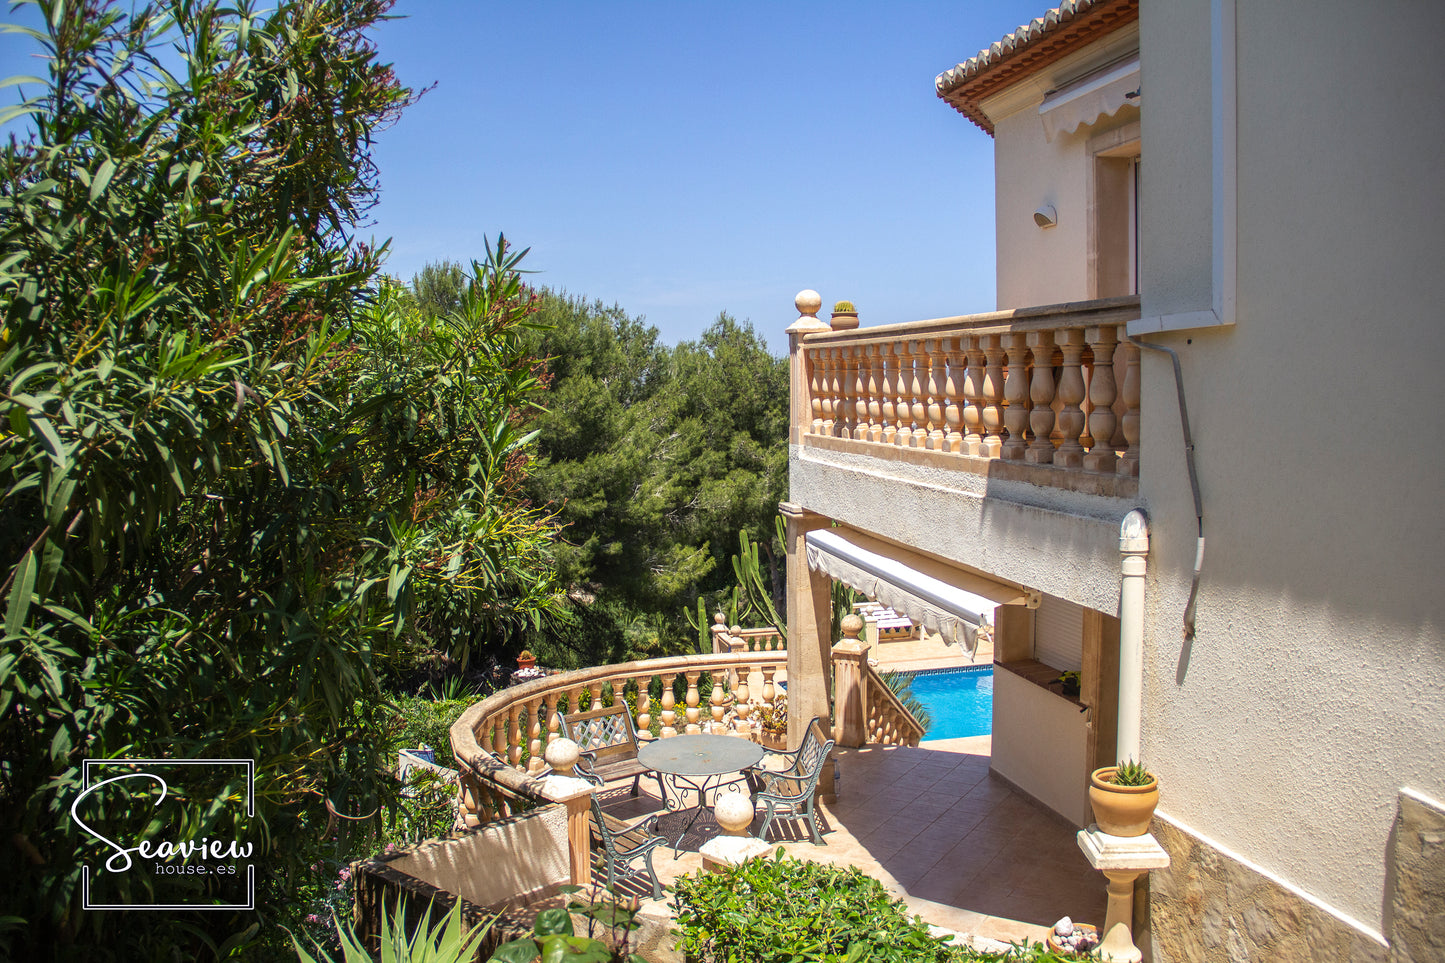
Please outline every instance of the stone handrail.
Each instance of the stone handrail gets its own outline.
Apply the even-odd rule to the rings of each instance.
[[[553,801],[537,775],[544,767],[543,756],[546,745],[561,737],[560,702],[575,710],[585,699],[591,705],[602,705],[608,691],[614,700],[633,698],[634,722],[640,738],[651,738],[653,702],[650,690],[653,680],[661,680],[658,719],[661,737],[702,731],[703,724],[748,736],[753,728],[751,716],[759,706],[771,706],[775,695],[773,675],[786,667],[786,650],[681,656],[609,665],[555,674],[507,688],[468,708],[450,729],[450,742],[461,773],[459,823],[470,828]],[[703,707],[697,685],[704,672],[713,680],[710,705]],[[673,682],[684,678],[687,690],[679,707]]]
[[[873,744],[917,746],[925,733],[922,726],[872,666],[865,663],[863,669],[863,682],[867,690],[866,743]]]
[[[720,622],[712,627],[713,653],[729,653],[781,651],[786,650],[786,640],[776,627],[769,626],[744,629],[737,625],[725,626]],[[722,619],[720,614],[715,618]]]
[[[803,316],[794,327],[793,440],[805,446],[852,451],[983,473],[1000,462],[1024,481],[1108,495],[1132,495],[1137,489],[1140,401],[1139,349],[1125,339],[1124,324],[1140,315],[1137,295],[834,332],[816,318],[817,295],[797,300]]]

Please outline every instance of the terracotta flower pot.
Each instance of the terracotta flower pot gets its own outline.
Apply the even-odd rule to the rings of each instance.
[[[834,330],[849,330],[858,328],[860,323],[859,316],[857,311],[845,312],[835,312],[831,314],[830,327]]]
[[[1110,781],[1117,767],[1105,767],[1092,772],[1090,779],[1089,798],[1099,830],[1107,834],[1124,837],[1141,836],[1148,832],[1159,797],[1158,779],[1151,779],[1147,785],[1135,787],[1118,785]]]
[[[518,658],[517,661],[517,670],[528,670],[534,668],[536,664],[535,658],[526,659]]]

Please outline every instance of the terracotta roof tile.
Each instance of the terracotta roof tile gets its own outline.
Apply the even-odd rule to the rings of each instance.
[[[1019,28],[966,61],[939,75],[935,82],[937,94],[987,133],[993,135],[993,126],[979,106],[982,100],[1096,39],[1138,19],[1138,0],[1066,0],[1062,4]]]

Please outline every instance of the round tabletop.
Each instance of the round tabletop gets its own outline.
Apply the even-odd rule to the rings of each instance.
[[[732,736],[701,734],[697,735],[682,735],[652,741],[639,750],[637,758],[642,765],[653,770],[687,776],[708,776],[740,771],[760,763],[764,754],[763,747],[745,739]]]

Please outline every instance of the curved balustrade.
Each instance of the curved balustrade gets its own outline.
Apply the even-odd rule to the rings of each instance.
[[[1137,296],[833,332],[820,330],[802,338],[804,397],[795,432],[802,443],[877,453],[881,447],[933,453],[962,468],[971,458],[1038,466],[1029,479],[1072,488],[1067,476],[1094,475],[1087,487],[1108,494],[1121,493],[1139,472],[1139,349],[1126,340],[1124,325],[1139,314]],[[1130,480],[1128,484],[1098,482],[1098,475]]]
[[[631,707],[639,737],[648,739],[655,728],[660,737],[718,729],[748,736],[754,729],[752,717],[759,707],[771,706],[775,697],[774,676],[786,667],[786,650],[731,653],[683,656],[610,665],[556,674],[505,689],[468,708],[450,730],[451,743],[461,774],[459,801],[460,822],[469,828],[549,802],[536,775],[543,767],[544,746],[561,736],[559,705],[564,709],[622,699]],[[698,684],[705,673],[712,682],[710,703],[703,707]],[[679,706],[677,689],[685,687]]]

